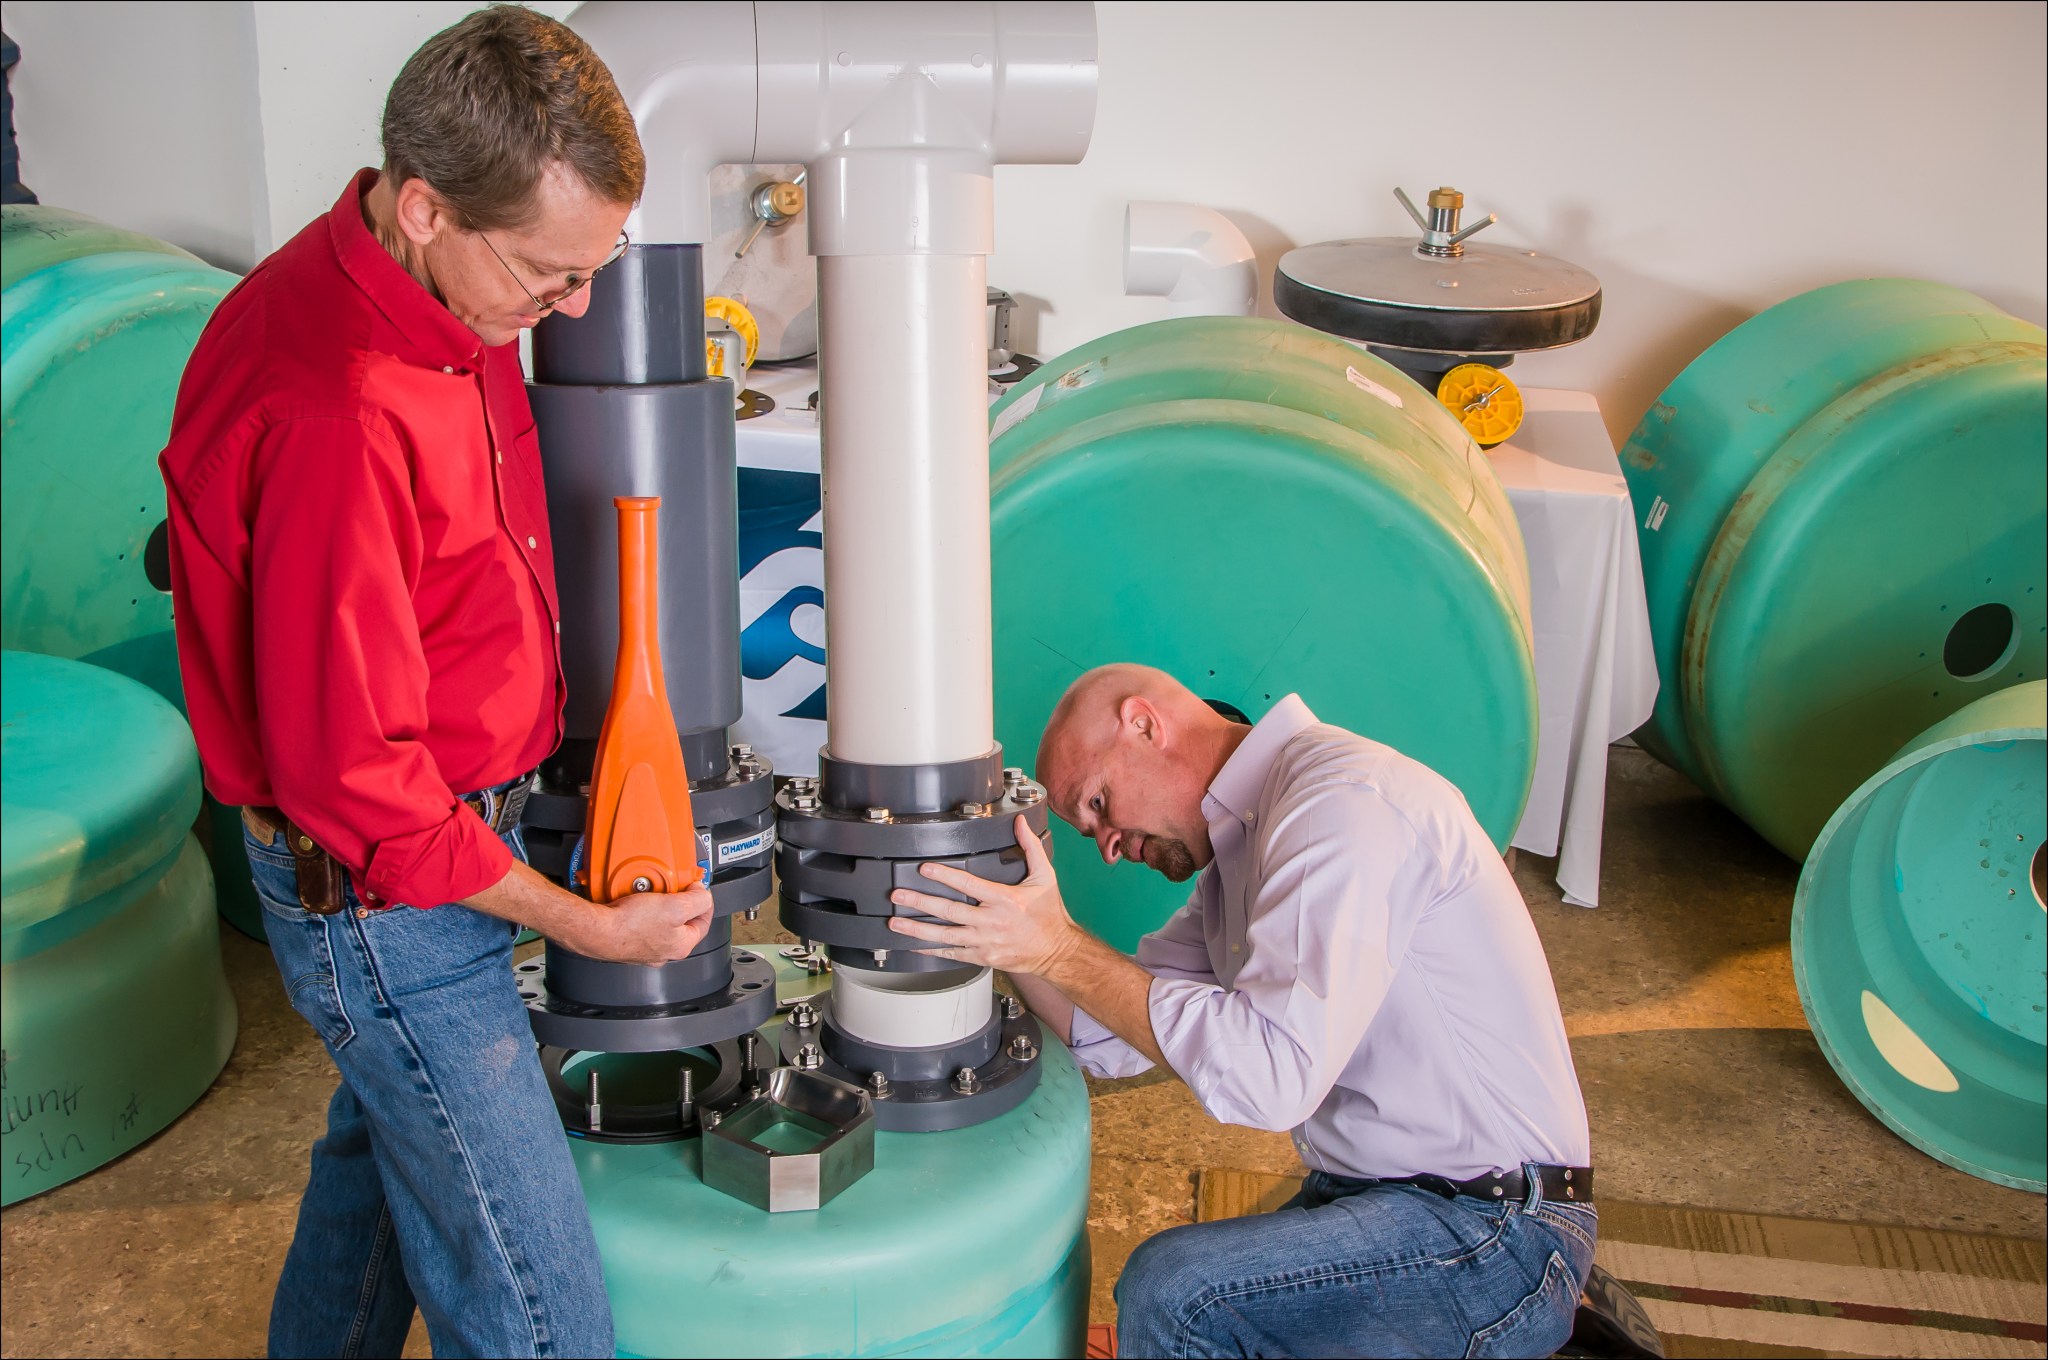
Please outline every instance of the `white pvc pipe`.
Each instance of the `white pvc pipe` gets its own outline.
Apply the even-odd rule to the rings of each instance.
[[[987,1023],[993,1006],[993,972],[985,967],[961,982],[953,972],[887,973],[844,967],[835,970],[832,997],[833,1015],[839,1026],[854,1037],[873,1044],[897,1048],[933,1046],[956,1043],[973,1035]]]
[[[819,259],[819,301],[829,750],[838,759],[878,765],[966,761],[993,747],[985,349],[985,260],[978,255],[847,255]]]
[[[1127,206],[1124,235],[1123,276],[1126,295],[1167,297],[1169,316],[1252,315],[1256,311],[1258,274],[1255,252],[1241,231],[1218,211],[1195,204],[1134,201]]]

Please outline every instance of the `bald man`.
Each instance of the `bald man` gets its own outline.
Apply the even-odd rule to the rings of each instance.
[[[1251,727],[1227,720],[1166,673],[1121,664],[1082,675],[1057,706],[1039,749],[1038,770],[1056,814],[1095,841],[1106,862],[1136,861],[1176,882],[1196,878],[1189,902],[1126,958],[1071,921],[1040,843],[1018,822],[1030,876],[1008,887],[934,864],[922,871],[972,902],[903,890],[894,900],[937,919],[896,918],[895,928],[948,958],[1000,968],[1091,1074],[1115,1077],[1167,1066],[1219,1121],[1290,1133],[1309,1173],[1301,1193],[1273,1214],[1172,1228],[1139,1246],[1118,1282],[1118,1354],[1130,1356],[1299,1355],[1548,1355],[1567,1340],[1596,1241],[1586,1116],[1548,966],[1525,905],[1501,858],[1452,784],[1391,748],[1321,722],[1292,694]]]

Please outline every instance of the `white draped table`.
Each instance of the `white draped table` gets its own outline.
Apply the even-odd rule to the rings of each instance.
[[[1632,501],[1596,400],[1589,392],[1526,388],[1524,421],[1515,438],[1489,454],[1516,513],[1529,555],[1540,725],[1537,760],[1527,808],[1511,842],[1515,848],[1559,859],[1557,877],[1566,902],[1589,907],[1598,903],[1608,747],[1648,719],[1658,690]]]

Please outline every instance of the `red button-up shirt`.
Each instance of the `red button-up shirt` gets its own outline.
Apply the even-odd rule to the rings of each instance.
[[[532,768],[560,741],[563,696],[554,572],[534,425],[513,344],[490,350],[377,244],[359,206],[377,174],[363,170],[329,211],[258,266],[215,311],[184,373],[162,468],[168,491],[173,592],[182,679],[209,791],[227,805],[275,805],[349,868],[366,903],[430,905],[462,899],[497,882],[510,867],[509,851],[459,796]]]

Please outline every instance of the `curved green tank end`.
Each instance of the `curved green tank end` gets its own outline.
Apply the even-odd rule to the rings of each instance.
[[[1878,279],[1847,282],[1811,291],[1770,308],[1723,337],[1684,370],[1658,399],[1623,446],[1621,459],[1636,511],[1650,618],[1662,684],[1653,718],[1640,735],[1646,746],[1714,793],[1689,731],[1683,709],[1685,646],[1695,593],[1723,527],[1751,482],[1801,428],[1865,384],[1947,350],[2002,343],[2040,348],[2042,331],[1959,289],[1920,280]],[[1916,728],[1909,724],[1889,737],[1894,745]]]
[[[571,1140],[601,1252],[621,1356],[1080,1356],[1084,1347],[1089,1280],[1085,1221],[1089,1179],[1089,1114],[1086,1088],[1069,1052],[1055,1042],[1045,1049],[1040,1085],[1021,1107],[986,1124],[938,1134],[879,1133],[873,1171],[817,1211],[769,1214],[701,1184],[698,1141],[623,1145]]]
[[[117,252],[159,253],[197,262],[197,257],[175,246],[142,233],[116,227],[76,211],[44,205],[0,205],[0,290],[13,285],[16,281],[49,266],[86,255]]]
[[[237,1014],[222,968],[211,872],[189,828],[199,805],[197,761],[188,731],[172,706],[134,682],[98,668],[56,658],[1,652],[0,795],[0,1041],[6,1051],[5,1134],[0,1139],[0,1202],[12,1203],[83,1175],[152,1137],[204,1094],[233,1049]]]
[[[1708,553],[1687,622],[1682,672],[1670,687],[1681,691],[1688,740],[1709,789],[1788,855],[1801,858],[1839,804],[1913,734],[1986,693],[2048,674],[2048,351],[2039,342],[1954,345],[1870,379],[1808,420],[1751,480]]]
[[[235,280],[222,270],[164,254],[120,253],[78,257],[31,274],[0,294],[0,450],[0,645],[64,656],[85,656],[145,637],[158,637],[157,649],[124,656],[142,679],[175,676],[171,632],[170,600],[147,580],[142,551],[165,514],[165,493],[156,460],[167,438],[178,382],[205,320]]]
[[[1254,721],[1285,693],[1296,692],[1325,720],[1385,742],[1431,766],[1458,786],[1495,843],[1505,845],[1521,815],[1534,762],[1537,719],[1523,542],[1491,466],[1435,401],[1401,374],[1360,351],[1290,325],[1211,317],[1142,327],[1094,342],[1043,366],[993,411],[991,460],[996,735],[1016,763],[1028,765],[1057,697],[1085,668],[1117,660],[1154,664]],[[1187,891],[1139,866],[1103,866],[1092,845],[1061,823],[1054,830],[1063,891],[1075,917],[1126,951],[1184,901]]]
[[[2043,895],[2048,836],[2048,682],[2034,681],[1984,697],[1930,727],[1853,793],[1819,834],[1799,880],[1792,924],[1793,966],[1803,1008],[1826,1057],[1859,1100],[1896,1133],[1935,1158],[1978,1177],[2039,1193],[2048,1183],[2048,927]]]

